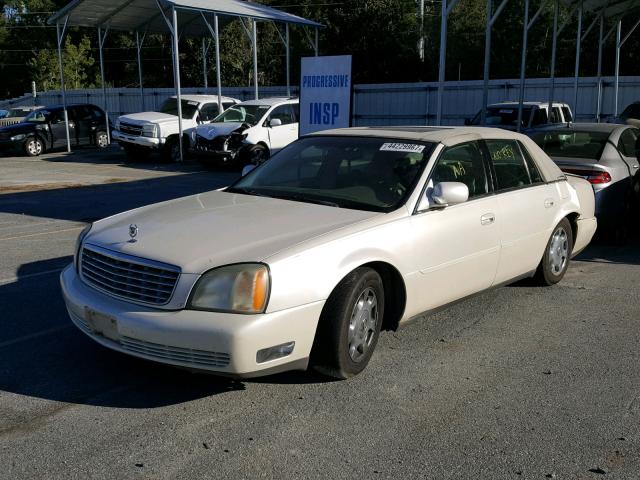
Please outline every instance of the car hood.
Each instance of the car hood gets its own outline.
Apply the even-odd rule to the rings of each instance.
[[[120,121],[131,122],[135,124],[149,123],[153,123],[158,124],[163,123],[178,122],[178,116],[159,112],[139,112],[141,113],[128,114],[119,118]]]
[[[17,123],[0,128],[0,132],[4,136],[9,136],[21,133],[24,133],[34,131],[35,126],[36,124],[25,122],[20,122],[22,123]]]
[[[221,122],[219,123],[214,123],[203,125],[197,126],[197,134],[209,140],[221,135],[228,135],[232,132],[241,127],[242,127],[243,123],[239,122]]]
[[[217,266],[240,262],[261,261],[301,242],[372,217],[381,213],[346,209],[292,201],[214,191],[152,205],[127,212],[96,222],[85,241],[114,251],[167,263],[181,267],[184,273],[200,273]],[[128,227],[133,224],[139,228],[135,241],[131,241]]]

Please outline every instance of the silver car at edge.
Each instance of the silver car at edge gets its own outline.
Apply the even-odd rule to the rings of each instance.
[[[640,151],[640,129],[629,125],[586,123],[577,123],[564,126],[543,127],[527,133],[552,159],[564,172],[581,176],[590,182],[594,190],[596,201],[596,214],[600,228],[616,235],[625,235],[632,218],[632,213],[640,204],[640,177],[638,155]]]

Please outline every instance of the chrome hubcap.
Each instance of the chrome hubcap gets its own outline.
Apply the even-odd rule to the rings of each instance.
[[[28,142],[27,148],[30,154],[34,155],[38,155],[40,154],[42,150],[42,146],[39,141],[34,140],[32,140]]]
[[[370,288],[366,288],[359,296],[353,308],[349,326],[348,339],[349,355],[354,362],[359,362],[366,354],[370,347],[374,337],[378,320],[378,311],[377,298],[374,290]]]
[[[100,134],[98,138],[98,145],[101,147],[106,147],[108,143],[106,134]]]
[[[552,236],[549,248],[549,265],[553,274],[558,275],[562,272],[566,265],[568,260],[568,254],[569,248],[567,232],[561,226],[555,230]]]

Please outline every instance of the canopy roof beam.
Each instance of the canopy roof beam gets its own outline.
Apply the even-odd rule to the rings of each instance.
[[[57,43],[60,74],[61,91],[66,134],[67,152],[70,153],[71,149],[69,125],[66,98],[66,89],[64,77],[63,55],[62,52],[64,44],[64,40],[67,30],[69,18],[68,15],[64,18],[64,22],[61,29],[60,23],[58,21],[56,24]]]

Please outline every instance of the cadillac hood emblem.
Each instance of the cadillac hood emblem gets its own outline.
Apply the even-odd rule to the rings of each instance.
[[[130,242],[135,242],[138,234],[138,226],[135,224],[130,224],[129,229],[129,235],[131,239]]]

